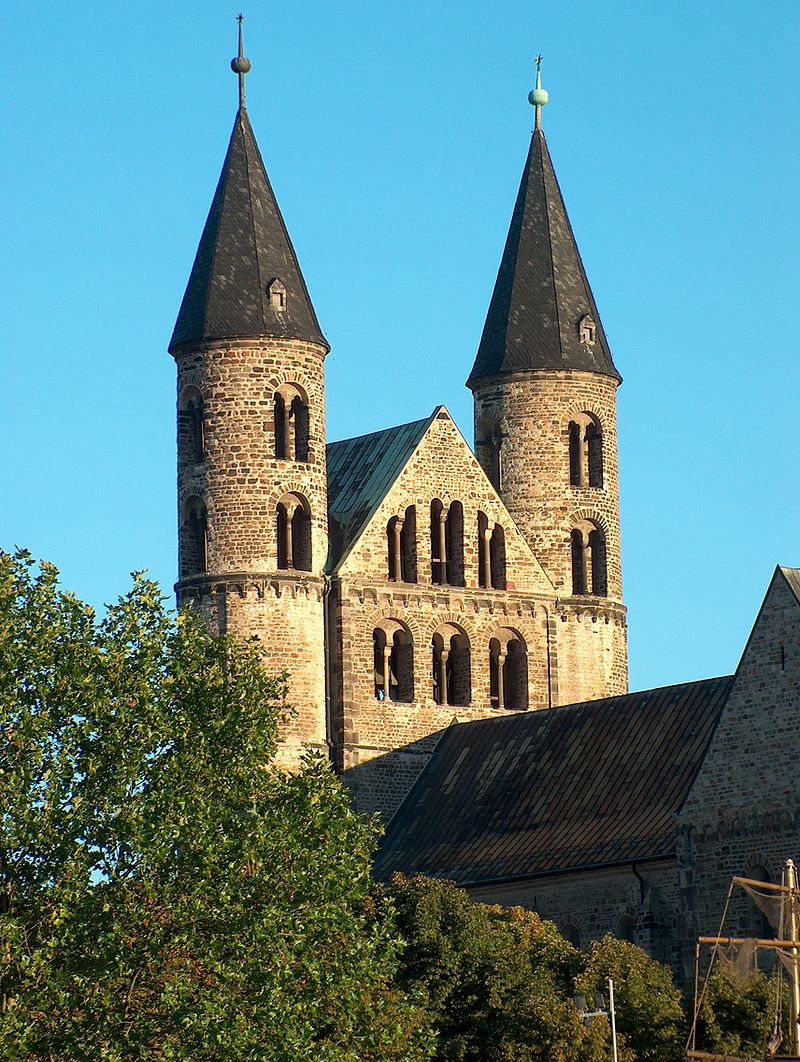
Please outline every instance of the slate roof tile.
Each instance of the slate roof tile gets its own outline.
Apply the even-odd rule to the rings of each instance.
[[[329,348],[320,327],[289,236],[270,182],[246,111],[241,107],[237,114],[221,174],[195,258],[169,348],[171,352],[185,344],[214,339],[271,337],[306,340]],[[286,310],[272,308],[267,287],[277,277],[286,288]]]
[[[452,725],[442,736],[431,759],[391,823],[376,862],[376,876],[386,879],[395,871],[445,877],[465,885],[672,855],[675,849],[675,814],[680,810],[699,769],[734,679],[728,677],[689,683],[567,706]]]
[[[498,374],[530,369],[577,369],[618,376],[575,239],[542,131],[535,130],[532,140],[475,363],[467,383],[472,387],[478,380]],[[579,323],[587,313],[597,326],[594,344],[580,343]]]

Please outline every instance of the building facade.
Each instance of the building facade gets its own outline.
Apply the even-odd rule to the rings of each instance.
[[[306,749],[324,750],[350,783],[358,808],[391,817],[446,728],[454,722],[540,709],[627,690],[626,630],[621,578],[615,397],[619,379],[576,245],[539,121],[533,135],[487,319],[468,385],[475,395],[475,454],[442,406],[426,419],[325,446],[324,362],[328,349],[253,133],[244,100],[244,56],[233,61],[240,79],[240,107],[170,345],[178,369],[179,604],[195,603],[213,632],[260,640],[268,669],[288,675],[288,698],[296,713],[283,731],[282,762],[295,763]]]

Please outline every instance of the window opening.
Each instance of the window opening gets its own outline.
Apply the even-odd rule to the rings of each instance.
[[[187,534],[186,541],[186,554],[184,568],[186,577],[207,571],[208,565],[208,540],[207,511],[202,499],[194,497],[189,499],[186,505],[186,516],[185,521]]]
[[[512,630],[501,630],[490,640],[489,649],[490,689],[490,703],[494,708],[510,710],[526,710],[528,706],[527,650],[524,641]]]
[[[277,567],[282,570],[292,570],[311,571],[311,520],[310,515],[302,499],[294,495],[289,495],[278,503],[276,511]]]
[[[407,631],[401,628],[389,632],[382,628],[376,628],[373,632],[374,674],[374,688],[375,698],[382,701],[386,700],[409,703],[413,700],[413,643]]]
[[[432,640],[432,689],[434,702],[441,705],[468,706],[471,700],[471,667],[469,641],[467,636],[454,627],[448,625],[435,633]]]

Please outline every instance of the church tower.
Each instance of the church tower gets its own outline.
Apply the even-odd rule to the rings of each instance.
[[[627,645],[621,574],[616,419],[616,390],[620,382],[574,237],[541,126],[541,109],[549,97],[542,88],[538,57],[536,87],[529,97],[536,114],[535,127],[477,356],[467,383],[474,396],[476,454],[559,594],[558,651],[558,702],[564,704],[627,691]]]
[[[245,109],[244,78],[251,64],[243,55],[240,15],[238,56],[230,64],[239,79],[239,106],[225,159],[169,347],[178,369],[178,410],[179,604],[194,602],[212,632],[244,639],[257,638],[265,650],[267,668],[274,674],[289,673],[288,699],[298,712],[284,727],[281,761],[291,765],[307,747],[326,749],[323,574],[328,548],[324,384],[324,360],[328,350]]]

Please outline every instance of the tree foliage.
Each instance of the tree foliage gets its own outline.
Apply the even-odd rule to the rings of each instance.
[[[553,924],[519,908],[505,908],[473,903],[466,893],[450,883],[421,878],[410,880],[397,877],[390,887],[400,926],[409,943],[402,960],[402,979],[407,988],[421,987],[427,996],[430,1017],[439,1035],[437,1058],[566,1062],[593,1062],[608,1058],[608,1025],[601,1021],[586,1029],[579,1019],[572,998],[574,976],[580,969],[580,955],[558,932]]]
[[[651,958],[641,949],[629,942],[607,936],[589,947],[585,972],[577,980],[578,990],[588,995],[596,991],[605,991],[608,977],[614,980],[618,1031],[638,1062],[683,1062],[687,1033],[681,995],[674,983],[671,970]]]
[[[763,1051],[774,1022],[775,1013],[776,985],[761,973],[754,974],[742,987],[735,987],[724,970],[718,967],[711,975],[702,998],[697,1027],[697,1045],[699,1049],[727,1054],[743,1054],[760,1055]]]
[[[291,776],[270,768],[283,706],[283,685],[265,676],[257,647],[207,637],[194,616],[166,613],[158,588],[141,576],[99,624],[88,607],[59,588],[56,569],[21,554],[0,556],[0,1054],[7,1059],[408,1059],[428,1057],[430,1039],[421,1009],[393,984],[400,949],[390,907],[376,899],[369,872],[376,828],[354,816],[346,793],[321,760],[311,760]]]

